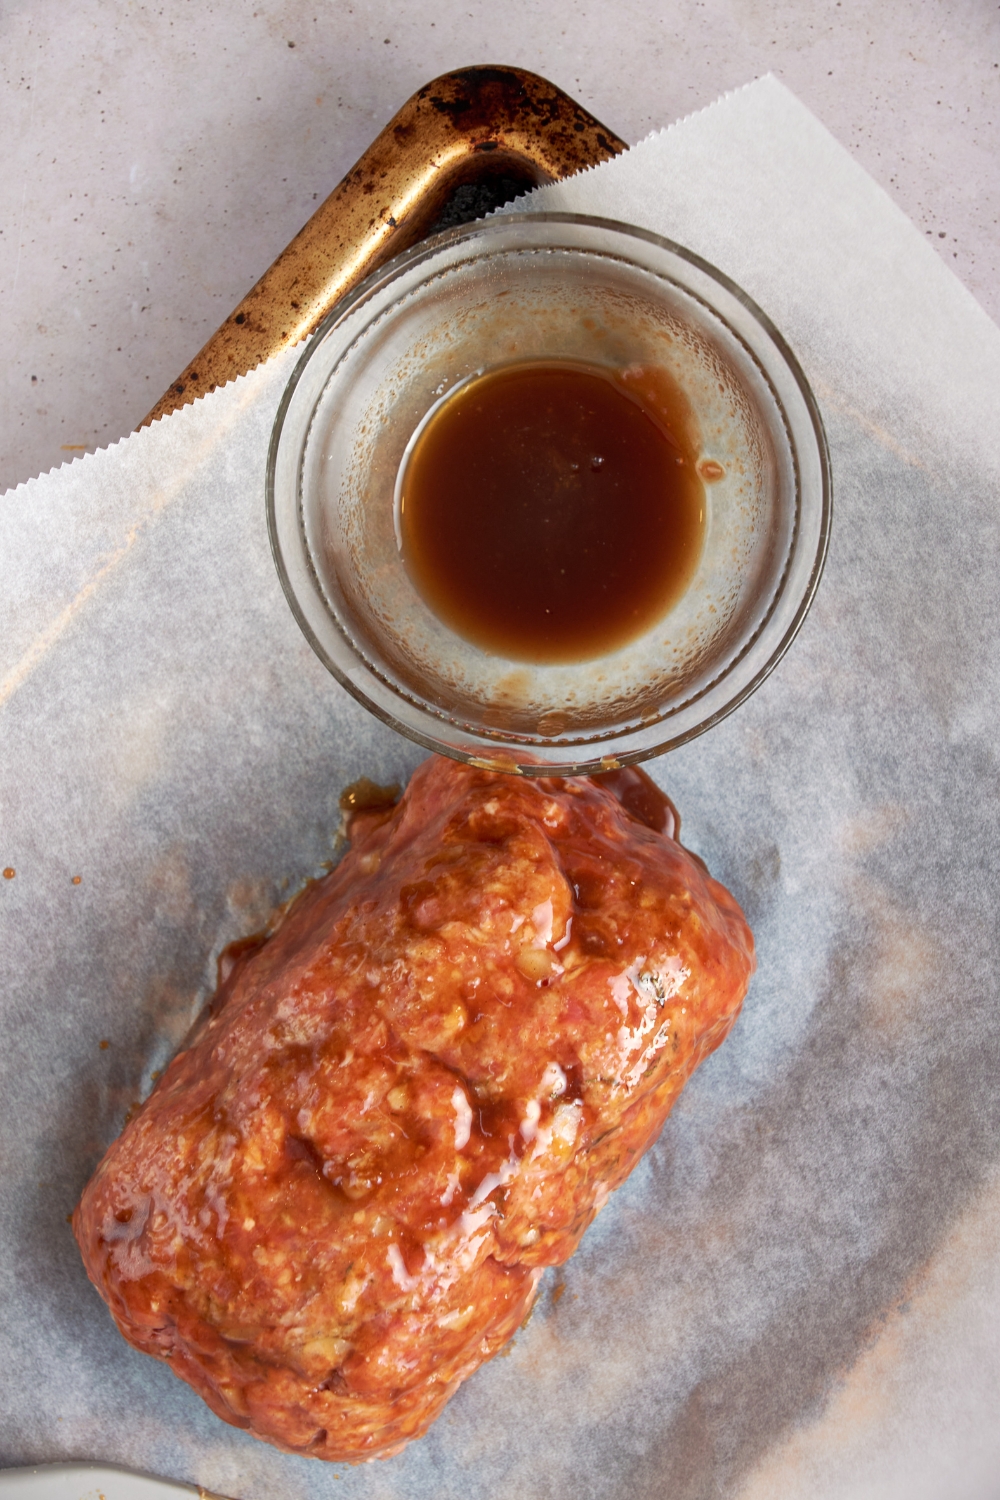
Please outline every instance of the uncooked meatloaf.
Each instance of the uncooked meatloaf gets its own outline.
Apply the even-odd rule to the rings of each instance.
[[[94,1173],[73,1219],[87,1270],[129,1342],[166,1361],[225,1420],[285,1449],[334,1461],[386,1456],[426,1430],[460,1382],[501,1347],[523,1321],[544,1268],[567,1260],[590,1221],[658,1134],[687,1077],[732,1027],[753,969],[752,937],[734,899],[670,835],[669,807],[642,773],[621,773],[611,781],[509,777],[435,758],[423,763],[394,810],[357,818],[348,856],[293,903],[264,945],[241,954],[195,1032]]]

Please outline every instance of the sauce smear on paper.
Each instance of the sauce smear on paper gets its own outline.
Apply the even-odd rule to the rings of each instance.
[[[474,378],[442,403],[416,439],[401,478],[397,522],[402,556],[413,583],[436,614],[455,631],[487,651],[514,659],[555,663],[590,659],[621,648],[661,618],[686,589],[697,564],[703,539],[705,503],[688,403],[665,372],[636,367],[619,372],[563,361],[512,364]]]

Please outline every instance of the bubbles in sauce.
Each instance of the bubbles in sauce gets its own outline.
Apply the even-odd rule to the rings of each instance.
[[[491,653],[519,660],[554,663],[586,660],[619,649],[654,625],[684,593],[700,558],[705,522],[705,490],[698,468],[698,436],[687,400],[666,371],[637,366],[617,371],[562,361],[512,364],[474,378],[441,403],[412,443],[398,486],[397,530],[404,563],[415,586],[435,613],[457,633]]]

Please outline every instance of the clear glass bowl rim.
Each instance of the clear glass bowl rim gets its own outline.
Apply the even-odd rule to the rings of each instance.
[[[738,283],[696,252],[656,232],[606,217],[556,211],[518,212],[503,211],[428,237],[387,261],[336,302],[311,335],[288,380],[275,415],[266,463],[265,490],[267,525],[272,556],[285,597],[302,632],[325,667],[351,696],[387,726],[429,750],[467,763],[484,764],[522,774],[555,775],[590,774],[655,758],[692,741],[726,718],[760,687],[793,643],[813,602],[824,568],[832,530],[833,490],[829,446],[817,401],[795,354],[773,321]],[[538,755],[538,745],[526,746],[520,758],[516,746],[483,737],[479,744],[454,745],[405,722],[368,696],[356,680],[334,661],[316,635],[298,599],[282,554],[276,511],[276,473],[283,428],[299,381],[329,332],[380,287],[390,284],[419,262],[460,241],[478,239],[517,224],[571,226],[615,233],[660,248],[715,282],[757,322],[782,359],[799,392],[813,432],[820,474],[820,509],[816,544],[811,566],[790,621],[768,655],[732,696],[697,722],[651,743],[615,747],[614,753],[560,763]],[[647,729],[645,725],[631,732],[636,739]]]

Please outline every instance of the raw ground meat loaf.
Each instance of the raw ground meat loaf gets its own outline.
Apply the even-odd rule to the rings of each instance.
[[[266,943],[240,956],[187,1044],[97,1169],[73,1218],[87,1270],[129,1342],[169,1363],[222,1418],[286,1449],[336,1461],[388,1455],[427,1428],[460,1382],[500,1348],[524,1320],[543,1268],[566,1261],[596,1213],[654,1140],[689,1074],[732,1027],[753,969],[753,939],[735,902],[670,835],[669,806],[641,772],[623,772],[610,781],[506,777],[434,757],[420,766],[396,809],[355,819],[350,854],[294,902]]]

